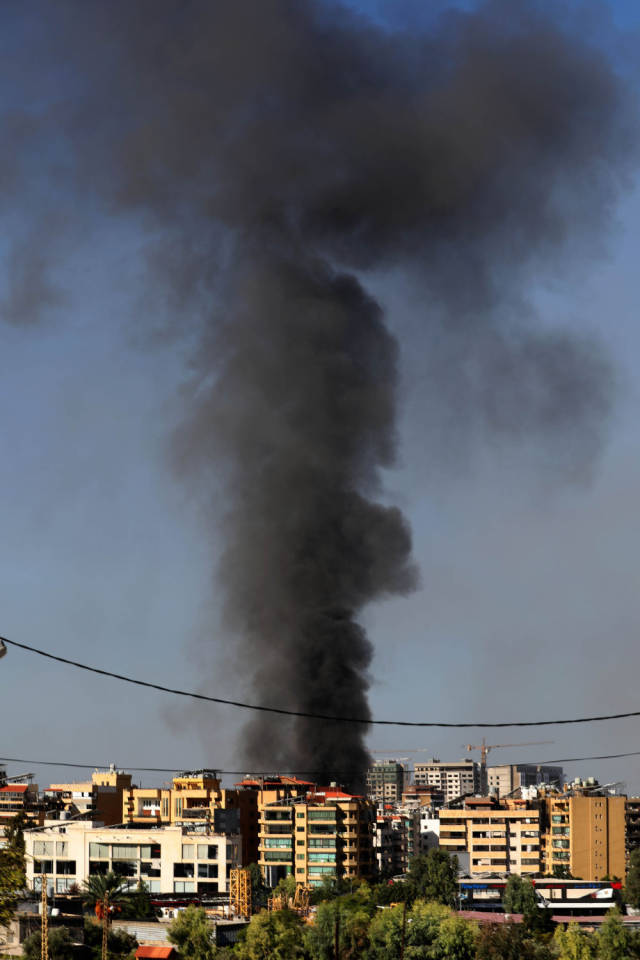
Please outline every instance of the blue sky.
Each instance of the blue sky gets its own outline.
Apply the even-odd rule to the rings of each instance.
[[[640,595],[637,557],[640,527],[636,493],[640,479],[639,357],[637,253],[640,236],[640,195],[631,183],[617,211],[617,223],[601,262],[528,291],[548,324],[587,325],[611,352],[617,373],[618,401],[604,456],[587,482],[559,490],[513,448],[479,447],[454,475],[435,472],[421,445],[420,360],[406,348],[402,356],[402,410],[399,465],[385,477],[387,499],[400,504],[412,523],[422,583],[416,594],[370,607],[365,619],[376,648],[371,699],[374,716],[444,720],[532,719],[638,709]],[[89,242],[59,260],[55,280],[66,293],[43,326],[0,326],[2,474],[0,581],[2,585],[2,635],[101,667],[224,697],[243,695],[243,677],[219,672],[231,651],[219,618],[219,594],[211,571],[220,547],[219,534],[205,526],[201,510],[168,469],[167,437],[180,421],[185,351],[169,340],[142,350],[131,321],[137,308],[139,233],[134,221],[88,233]],[[198,706],[71,670],[12,649],[0,665],[0,752],[13,757],[183,768],[206,766],[237,770],[233,741],[244,717],[238,710]],[[466,740],[507,743],[553,739],[552,746],[494,751],[495,760],[542,760],[636,749],[637,719],[583,727],[490,731],[373,731],[370,747],[398,752],[416,748],[440,757],[459,757]],[[409,297],[399,278],[376,277],[371,282],[400,332],[410,323]],[[569,772],[627,781],[630,789],[640,793],[640,757],[631,760],[572,765]],[[622,49],[636,51],[640,9],[631,1],[602,4],[624,33]],[[25,23],[15,9],[7,15],[7,37],[21,38]],[[41,785],[70,774],[62,769],[32,768]],[[212,636],[214,656],[206,659],[200,639]],[[32,82],[45,91],[47,77],[35,70]],[[4,231],[20,230],[20,220],[7,217]],[[358,3],[359,9],[379,12],[386,5]],[[11,763],[9,773],[23,773],[24,764]],[[13,67],[22,67],[18,45]]]

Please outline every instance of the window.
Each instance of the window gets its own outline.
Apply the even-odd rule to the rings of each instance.
[[[308,858],[310,862],[331,862],[335,863],[336,856],[335,853],[326,852],[326,853],[317,853],[309,853]]]
[[[94,859],[109,858],[109,844],[89,842],[89,857]]]
[[[118,860],[113,862],[113,872],[119,877],[136,877],[138,872],[138,865],[137,861]]]
[[[56,893],[63,893],[68,892],[75,883],[75,879],[64,878],[60,879],[56,879]]]
[[[155,865],[150,862],[141,862],[140,867],[140,874],[146,878],[151,877],[161,877],[161,870],[160,866]]]
[[[160,844],[152,844],[150,845],[140,845],[140,857],[143,859],[161,859],[161,848]]]
[[[176,798],[176,815],[180,816],[181,814],[182,816],[182,798]]]
[[[218,875],[218,865],[216,864],[198,863],[198,879],[217,879]]]
[[[124,860],[137,859],[139,855],[139,849],[138,845],[124,844],[113,844],[112,851],[112,859],[122,859]]]
[[[43,856],[53,856],[53,842],[45,841],[38,841],[34,841],[33,850],[34,856],[38,857]]]
[[[34,860],[34,874],[53,874],[53,860],[47,860]]]
[[[166,797],[162,799],[162,816],[167,819],[169,815],[169,799]]]
[[[296,872],[299,874],[304,874],[305,872],[305,871],[304,867],[298,867]]]
[[[214,844],[197,844],[197,855],[198,859],[211,860],[218,860],[218,847]]]
[[[174,863],[173,868],[173,873],[174,877],[194,877],[194,865],[191,863]]]
[[[182,844],[182,859],[194,859],[194,848],[193,844]]]
[[[296,814],[296,818],[301,819],[305,818],[304,817],[304,812],[297,812]]]
[[[56,862],[56,873],[59,875],[76,875],[76,860],[62,860],[58,859]]]
[[[68,841],[57,841],[56,844],[56,855],[60,857],[68,857]]]
[[[298,861],[304,861],[305,859],[305,855],[303,854],[298,854],[297,853],[296,858]]]
[[[109,863],[106,861],[89,861],[89,876],[106,875],[109,871]]]
[[[196,886],[195,881],[174,881],[174,893],[196,893]]]
[[[327,809],[321,809],[317,810],[308,810],[308,818],[315,820],[336,820],[336,815],[335,810]]]
[[[161,883],[159,879],[150,879],[146,881],[150,893],[161,893]]]
[[[264,846],[267,848],[291,848],[292,844],[292,838],[288,837],[284,838],[273,838],[267,837],[264,841]]]

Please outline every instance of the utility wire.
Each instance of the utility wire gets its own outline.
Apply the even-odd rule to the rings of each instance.
[[[556,725],[580,724],[636,717],[640,717],[640,710],[613,714],[564,719],[525,721],[479,722],[459,722],[388,720],[335,715],[293,710],[277,707],[254,704],[171,688],[163,685],[130,677],[94,667],[49,653],[26,644],[0,637],[5,643],[61,663],[103,676],[109,677],[140,686],[179,696],[250,710],[280,715],[344,723],[408,727],[469,728],[534,727]]]
[[[230,775],[245,776],[250,779],[255,777],[284,776],[327,776],[327,771],[309,770],[282,771],[275,768],[266,771],[226,770],[213,767],[216,773],[222,775]],[[88,763],[60,761],[46,761],[22,758],[0,757],[0,762],[87,769],[93,768],[102,769],[108,768],[109,764],[92,762]],[[615,754],[565,758],[537,762],[533,761],[527,761],[542,766],[563,763],[626,758],[640,755],[640,751]],[[184,766],[171,768],[146,767],[122,765],[117,768],[124,771],[165,773],[178,774],[184,770]],[[333,775],[346,777],[352,775],[356,771],[332,771]],[[510,765],[506,763],[501,765]]]

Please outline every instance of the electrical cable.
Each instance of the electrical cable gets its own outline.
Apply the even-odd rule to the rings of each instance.
[[[312,771],[308,770],[282,771],[275,768],[265,771],[252,771],[248,774],[246,770],[225,770],[211,767],[219,775],[258,777],[283,776],[327,776],[327,771]],[[46,761],[22,758],[0,757],[0,762],[85,769],[108,769],[109,764],[92,762],[87,763],[60,761]],[[542,766],[563,763],[626,758],[640,755],[640,750],[617,754],[564,758],[537,762],[533,761],[527,762]],[[117,768],[124,771],[178,774],[184,770],[184,766],[171,768],[163,768],[122,765]],[[355,771],[333,771],[333,775],[346,777],[352,775]],[[506,763],[500,765],[511,765]]]
[[[597,715],[575,718],[531,721],[471,722],[422,721],[392,720],[332,715],[306,711],[300,711],[277,707],[254,704],[171,688],[163,685],[130,677],[91,666],[55,655],[26,644],[0,637],[6,643],[52,660],[103,676],[112,678],[136,685],[187,698],[256,711],[287,716],[335,722],[369,725],[400,726],[404,727],[469,728],[536,727],[556,725],[581,724],[636,717],[640,717],[640,710],[602,715]]]

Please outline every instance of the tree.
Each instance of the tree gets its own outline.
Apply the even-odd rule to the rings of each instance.
[[[314,923],[307,928],[305,935],[305,946],[313,960],[332,960],[335,956],[335,936],[338,931],[341,960],[349,960],[363,956],[368,945],[368,933],[371,916],[357,892],[351,897],[347,896],[338,900],[318,904]]]
[[[370,924],[368,933],[370,945],[368,957],[372,960],[398,960],[401,952],[404,905],[381,910],[373,918]]]
[[[7,927],[13,918],[16,908],[18,895],[25,886],[26,882],[25,861],[25,847],[23,830],[25,822],[24,813],[20,813],[11,820],[5,829],[5,844],[0,850],[0,925]]]
[[[68,927],[52,927],[48,934],[48,957],[52,960],[72,960],[74,953],[74,942]],[[23,943],[23,957],[27,960],[41,960],[41,931],[38,930],[29,935]]]
[[[636,938],[632,932],[623,925],[619,911],[611,910],[597,933],[598,955],[599,960],[627,960],[631,957],[639,955],[634,950]]]
[[[566,930],[559,926],[554,933],[553,944],[556,949],[557,960],[595,960],[597,949],[597,944],[594,938],[579,928],[576,923],[570,923]]]
[[[251,863],[248,868],[250,876],[252,903],[252,908],[255,913],[267,906],[268,893],[268,889],[264,881],[261,869],[257,863]]]
[[[152,903],[147,884],[141,879],[135,891],[127,895],[122,901],[122,908],[121,912],[123,918],[142,920],[154,919],[158,916],[158,912]]]
[[[108,929],[107,949],[110,960],[117,958],[126,960],[138,944],[136,938],[123,930]],[[92,960],[100,960],[102,948],[102,938],[103,932],[102,925],[91,919],[85,917],[84,930],[84,943]]]
[[[450,915],[441,922],[436,942],[434,946],[433,955],[436,960],[474,960],[476,953],[476,930],[472,924],[454,915]]]
[[[436,902],[449,906],[453,906],[457,903],[458,891],[458,874],[459,870],[457,857],[444,850],[436,849],[430,849],[426,855],[418,856],[411,861],[408,877],[408,881],[413,890],[415,898]]]
[[[629,858],[629,868],[627,873],[624,891],[624,896],[625,902],[634,908],[640,908],[640,847],[631,851]]]
[[[216,950],[212,935],[212,927],[208,920],[204,909],[191,905],[181,912],[171,924],[168,931],[168,940],[177,947],[181,955],[189,960],[212,960]]]
[[[236,948],[240,960],[301,960],[305,955],[303,933],[303,922],[297,914],[287,908],[271,913],[264,911],[252,917],[247,929],[245,939]]]
[[[516,874],[511,874],[508,879],[503,898],[503,904],[505,913],[525,914],[538,909],[536,893],[531,881]]]
[[[101,905],[104,901],[106,893],[108,894],[109,905],[113,907],[122,907],[130,898],[128,891],[128,884],[114,873],[110,872],[106,874],[90,876],[82,885],[82,898],[85,905],[99,914]]]

